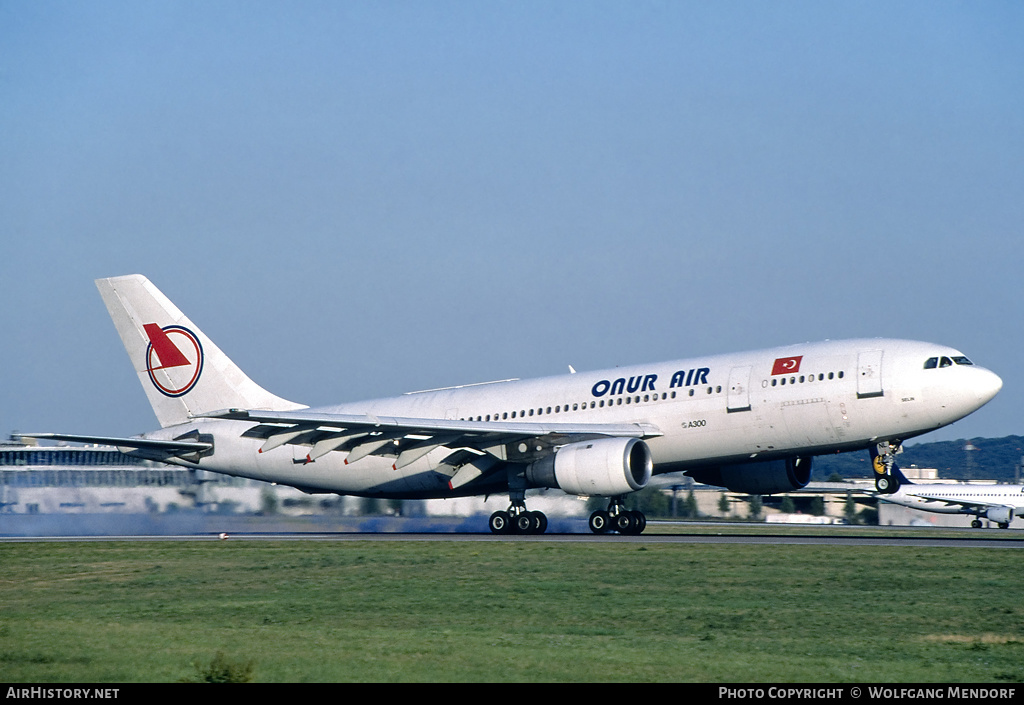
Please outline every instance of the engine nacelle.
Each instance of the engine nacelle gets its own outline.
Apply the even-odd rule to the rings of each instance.
[[[996,506],[987,508],[986,513],[986,518],[999,524],[1003,523],[1008,524],[1013,520],[1014,515],[1013,508],[1008,506]]]
[[[686,472],[699,482],[725,487],[731,491],[752,494],[771,494],[790,491],[803,488],[810,482],[812,458],[797,457],[783,460],[755,462],[737,465],[719,466]]]
[[[553,454],[528,466],[526,470],[526,479],[535,486],[557,488],[569,494],[592,496],[616,496],[643,489],[649,482],[653,469],[652,457],[647,444],[636,438],[604,438],[595,440],[573,443],[560,448]]]

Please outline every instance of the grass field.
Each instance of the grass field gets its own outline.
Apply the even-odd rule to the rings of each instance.
[[[261,682],[371,681],[1021,682],[1024,678],[1024,604],[1021,599],[1021,552],[1013,549],[943,549],[931,548],[580,543],[248,542],[36,543],[0,545],[0,682],[169,682],[193,678],[214,659],[251,666],[252,679]]]

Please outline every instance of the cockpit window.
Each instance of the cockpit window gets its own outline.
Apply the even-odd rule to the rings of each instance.
[[[924,364],[924,369],[946,368],[955,365],[953,364],[969,366],[974,364],[966,356],[960,356],[948,357],[944,356],[942,357],[933,357],[926,360]]]

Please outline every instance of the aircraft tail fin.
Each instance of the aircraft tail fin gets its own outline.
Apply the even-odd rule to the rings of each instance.
[[[900,486],[904,485],[915,484],[907,478],[906,477],[899,468],[898,466],[894,465],[892,469],[892,475],[896,478],[900,485]]]
[[[129,275],[95,280],[97,286],[160,424],[164,427],[185,423],[195,415],[230,408],[259,409],[282,411],[307,408],[275,396],[252,381],[160,291],[143,275]]]

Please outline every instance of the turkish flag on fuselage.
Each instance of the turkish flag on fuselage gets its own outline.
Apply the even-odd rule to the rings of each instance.
[[[798,372],[802,360],[802,356],[793,356],[795,357],[780,358],[775,360],[772,370],[772,375],[778,375]]]

